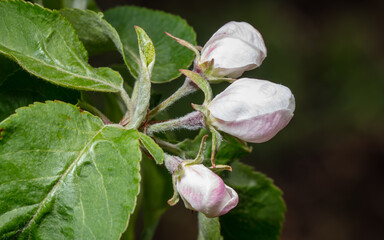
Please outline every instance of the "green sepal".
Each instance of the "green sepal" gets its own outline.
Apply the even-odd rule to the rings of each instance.
[[[176,37],[171,34],[167,32],[164,33],[173,39],[181,45],[191,50],[195,53],[197,61],[201,60],[200,59],[200,51],[192,44],[187,41],[184,40]]]
[[[174,192],[172,198],[167,201],[167,203],[171,206],[173,206],[178,203],[179,199],[179,194],[177,190],[177,181],[179,178],[183,173],[183,169],[181,167],[172,174],[172,178],[173,192]]]
[[[190,70],[180,69],[180,72],[193,81],[203,92],[205,96],[204,104],[202,105],[208,104],[212,99],[212,90],[209,84],[206,79],[205,79],[199,74]]]
[[[213,168],[215,168],[215,160],[216,154],[220,147],[223,140],[223,138],[221,134],[213,127],[212,126],[208,129],[211,131],[212,135],[212,142],[211,159],[211,163]]]
[[[210,170],[216,173],[218,173],[224,171],[232,171],[232,167],[228,165],[215,165],[215,167],[209,167]]]

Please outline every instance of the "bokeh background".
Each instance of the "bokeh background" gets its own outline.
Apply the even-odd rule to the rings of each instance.
[[[253,145],[253,154],[244,160],[272,178],[283,191],[288,210],[282,232],[282,240],[328,240],[381,239],[384,235],[384,191],[383,187],[384,173],[384,1],[333,1],[329,0],[317,1],[293,0],[214,1],[202,0],[183,1],[177,0],[97,0],[99,7],[104,10],[120,5],[135,5],[167,11],[185,18],[196,31],[198,44],[203,45],[217,29],[230,20],[249,22],[262,33],[268,50],[268,55],[261,67],[247,73],[248,77],[266,79],[288,86],[295,95],[297,107],[294,118],[288,126],[272,140],[266,143]],[[196,215],[184,209],[180,202],[177,207],[170,208],[161,220],[155,239],[196,239],[197,234]],[[202,96],[195,95],[169,109],[177,116],[192,110],[185,107],[187,103]],[[182,84],[183,78],[155,88],[165,96]],[[216,86],[216,92],[222,90],[225,85]]]

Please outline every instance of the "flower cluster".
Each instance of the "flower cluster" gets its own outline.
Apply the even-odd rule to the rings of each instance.
[[[215,147],[220,140],[220,132],[224,132],[247,142],[256,143],[261,143],[269,140],[287,125],[293,116],[295,108],[295,98],[288,87],[265,80],[247,78],[233,79],[241,76],[246,71],[259,67],[267,55],[267,51],[261,34],[249,24],[244,22],[229,22],[219,29],[209,40],[202,49],[201,53],[183,40],[176,39],[182,44],[190,48],[196,52],[194,72],[182,71],[189,79],[202,89],[206,97],[203,105],[193,105],[198,111],[176,120],[158,124],[147,130],[152,131],[166,128],[173,129],[179,126],[186,128],[193,129],[200,127],[205,127],[212,131],[213,147],[211,161],[214,170]],[[201,159],[189,160],[183,160],[174,156],[167,156],[165,162],[168,169],[174,176],[175,196],[170,200],[170,204],[177,202],[179,193],[187,208],[204,213],[208,217],[216,217],[226,213],[238,204],[238,195],[233,189],[226,185],[220,177],[203,165]],[[212,83],[225,80],[232,82],[225,90],[212,99],[212,94],[208,82]]]

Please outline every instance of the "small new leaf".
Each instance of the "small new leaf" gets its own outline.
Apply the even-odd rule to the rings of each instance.
[[[134,92],[133,96],[135,96],[136,101],[134,101],[136,104],[134,112],[132,118],[128,124],[126,128],[139,128],[145,118],[146,118],[148,109],[149,109],[151,90],[151,75],[155,60],[155,52],[154,47],[151,40],[143,29],[137,26],[135,26],[138,41],[141,63],[140,74],[138,79],[135,85]]]
[[[146,148],[157,164],[163,164],[164,158],[164,153],[162,149],[158,146],[152,138],[148,136],[143,133],[139,132],[140,141],[145,148]]]
[[[135,29],[137,34],[139,47],[141,61],[145,66],[143,67],[148,69],[149,75],[151,75],[151,74],[155,60],[155,50],[153,44],[151,40],[144,30],[140,27],[135,25]],[[144,69],[141,71],[145,71]]]

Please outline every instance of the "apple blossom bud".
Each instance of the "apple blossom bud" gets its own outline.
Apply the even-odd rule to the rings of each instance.
[[[201,55],[200,64],[209,63],[213,58],[213,67],[211,75],[215,77],[222,77],[227,76],[232,78],[236,78],[242,75],[244,71],[251,70],[260,66],[267,54],[267,51],[261,34],[251,25],[245,22],[239,22],[231,21],[220,28],[209,40],[202,49]]]
[[[268,81],[248,78],[243,78],[236,81],[213,99],[207,107],[210,113],[209,121],[211,125],[222,131],[248,142],[259,143],[267,141],[274,136],[287,125],[293,116],[295,105],[294,97],[289,88],[282,85],[273,83]]]
[[[237,205],[238,201],[238,195],[233,189],[226,185],[221,178],[202,164],[196,164],[194,165],[187,165],[183,167],[184,172],[177,182],[177,190],[184,202],[186,208],[201,212],[208,217],[217,217],[226,213]]]

